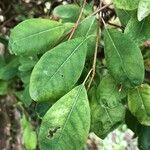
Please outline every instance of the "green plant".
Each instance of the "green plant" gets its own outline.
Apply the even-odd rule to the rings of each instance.
[[[0,58],[0,94],[3,95],[8,93],[16,96],[21,103],[21,109],[30,107],[33,99],[36,103],[35,116],[41,120],[40,128],[37,132],[39,140],[39,145],[41,150],[78,149],[82,149],[87,139],[89,132],[93,132],[101,138],[105,138],[107,134],[122,124],[126,123],[130,129],[132,129],[139,138],[139,149],[150,150],[150,145],[148,141],[150,137],[150,103],[150,70],[149,66],[150,58],[150,15],[150,2],[145,0],[136,0],[132,2],[129,0],[114,0],[113,2],[115,9],[109,8],[110,4],[103,5],[99,3],[96,11],[92,12],[94,2],[86,3],[85,0],[81,2],[69,5],[60,5],[54,9],[53,14],[58,21],[46,19],[29,19],[22,22],[15,27],[11,32],[8,47],[10,51]],[[37,140],[31,124],[29,116],[23,115],[22,121],[24,141],[26,149],[35,149]],[[110,23],[111,16],[106,16],[111,10],[114,16],[114,9],[121,23]],[[20,79],[23,84],[20,89],[14,88],[14,84]],[[3,38],[2,42],[7,46],[7,42]],[[29,143],[32,139],[34,142]]]

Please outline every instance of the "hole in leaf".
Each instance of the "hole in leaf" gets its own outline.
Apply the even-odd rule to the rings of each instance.
[[[49,129],[47,137],[50,138],[52,138],[55,134],[60,128],[61,127],[57,127],[55,128],[51,128]]]

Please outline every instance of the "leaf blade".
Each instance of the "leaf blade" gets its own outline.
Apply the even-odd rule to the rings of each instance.
[[[56,149],[63,149],[61,150],[69,149],[71,150],[76,148],[80,150],[83,146],[83,145],[87,138],[89,130],[90,124],[90,110],[86,92],[85,87],[82,85],[76,87],[64,96],[53,105],[46,114],[43,119],[42,124],[40,130],[39,141],[40,139],[40,145],[41,149],[46,150],[47,148]],[[48,131],[54,129],[58,128],[55,132],[50,134],[52,135],[47,138],[47,137],[49,133]]]
[[[144,79],[144,69],[143,58],[140,50],[134,42],[126,35],[118,31],[111,29],[106,29],[104,35],[104,43],[105,45],[104,50],[106,61],[107,66],[110,72],[110,73],[118,83],[122,84],[127,87],[130,87],[138,85],[142,83]],[[129,45],[127,48],[126,45]]]
[[[128,94],[128,106],[130,111],[138,120],[141,124],[146,125],[150,125],[150,110],[149,112],[150,108],[149,102],[150,94],[150,86],[146,84],[144,84],[140,86],[135,89],[130,90]]]
[[[118,8],[128,10],[133,10],[137,8],[138,8],[138,6],[139,0],[133,0],[135,1],[127,0],[122,0],[124,1],[118,0],[114,0],[114,5]]]
[[[86,51],[87,49],[86,44],[86,39],[81,38],[77,38],[63,43],[56,47],[52,50],[44,54],[39,61],[35,66],[32,72],[30,82],[30,94],[34,101],[47,101],[52,99],[56,99],[60,97],[70,90],[75,83],[76,83],[80,76],[82,72],[84,66],[86,55]]]
[[[46,19],[28,19],[17,25],[11,32],[9,43],[9,48],[10,52],[15,54],[18,55],[27,55],[43,53],[53,47],[54,45],[57,41],[62,35],[64,31],[64,26],[60,23],[54,21],[50,21]],[[33,30],[28,30],[31,29]],[[54,36],[51,36],[52,35]]]
[[[138,20],[141,21],[150,14],[150,1],[148,0],[140,0],[138,7],[138,11],[137,16],[138,16]]]

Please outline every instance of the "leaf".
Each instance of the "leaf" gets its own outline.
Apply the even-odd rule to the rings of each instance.
[[[79,78],[81,74],[84,67],[86,55],[87,48],[87,44],[86,39],[80,38],[75,38],[77,39],[70,40],[59,45],[53,49],[44,54],[39,61],[35,66],[32,72],[30,80],[30,94],[33,100],[40,102],[41,101],[48,101],[55,100],[59,98],[70,90],[77,81]]]
[[[8,43],[8,39],[4,38],[5,37],[0,36],[0,43],[4,44],[7,48]]]
[[[139,122],[136,117],[132,115],[130,111],[127,109],[126,111],[125,122],[128,128],[133,131],[135,135],[134,136],[134,137],[139,135],[139,134],[141,131],[141,126],[142,126]]]
[[[43,103],[37,103],[35,109],[36,112],[39,118],[42,119],[43,117],[52,105],[54,103],[48,102],[43,102],[45,103],[41,102]]]
[[[17,57],[15,57],[11,58],[11,59],[7,64],[0,68],[0,79],[4,80],[8,80],[11,79],[16,76],[18,72],[18,68],[19,64],[18,59]]]
[[[129,10],[131,11],[127,10],[126,10],[115,8],[115,10],[120,21],[123,27],[125,27],[128,23],[130,19],[133,15],[137,13],[135,10]]]
[[[90,38],[88,38],[87,45],[88,49],[87,53],[88,57],[89,57],[93,56],[95,49],[95,45],[97,30],[97,21],[95,16],[90,16],[88,17],[81,21],[81,22],[78,26],[78,27],[75,32],[73,36],[73,38],[82,37],[86,37],[90,36]],[[91,36],[92,35],[94,36]]]
[[[150,14],[150,1],[148,0],[140,0],[138,7],[138,20],[141,21],[142,20]]]
[[[150,17],[145,18],[145,19],[140,22],[138,21],[136,17],[132,17],[134,18],[131,18],[127,25],[125,29],[125,34],[128,34],[130,37],[131,38],[139,45],[143,44],[143,42],[144,42],[149,39],[150,39],[150,27],[149,29],[150,23]]]
[[[70,150],[79,149],[77,150],[83,149],[84,144],[86,141],[88,136],[90,125],[90,111],[89,104],[86,91],[84,86],[82,85],[81,85],[76,87],[64,96],[57,101],[48,111],[43,118],[42,123],[40,129],[39,137],[40,145],[40,149],[45,150],[49,149],[56,150]]]
[[[150,135],[150,126],[142,126],[141,131],[138,138],[138,146],[140,150],[149,150],[150,148],[150,141],[149,143]]]
[[[25,85],[25,89],[23,91],[19,91],[15,92],[15,96],[18,97],[19,100],[27,107],[29,107],[32,102],[32,100],[29,94],[29,85]]]
[[[29,84],[30,81],[31,71],[26,72],[25,70],[24,72],[20,72],[19,71],[18,76],[24,84]]]
[[[121,89],[121,91],[120,91],[120,87],[112,77],[111,75],[107,74],[101,81],[97,89],[97,94],[98,102],[100,99],[100,103],[102,102],[106,107],[111,108],[118,106],[118,103],[121,103],[121,99],[122,99],[126,96],[126,92],[124,88]]]
[[[19,70],[24,72],[27,71],[31,71],[37,62],[38,60],[38,58],[34,57],[26,57],[20,56],[19,59],[19,61],[21,64],[18,69]]]
[[[128,10],[132,10],[138,8],[138,5],[140,0],[133,0],[135,1],[127,0],[114,0],[113,2],[116,7],[122,9]]]
[[[110,72],[110,73],[116,81],[124,86],[129,88],[134,86],[139,85],[143,82],[144,78],[144,65],[142,55],[140,50],[136,44],[135,45],[134,41],[129,38],[128,35],[122,33],[116,30],[110,29],[106,29],[104,35],[104,39],[105,49],[104,49],[106,61],[107,66]]]
[[[64,22],[75,22],[77,20],[80,13],[80,9],[81,9],[78,5],[70,4],[66,5],[60,5],[55,8],[53,12],[53,15],[60,18],[64,20]]]
[[[140,123],[144,125],[150,125],[150,86],[146,84],[144,84],[136,88],[129,91],[128,96],[128,105],[129,109],[133,115],[137,118]]]
[[[91,132],[93,132],[101,138],[105,138],[109,132],[110,132],[120,125],[123,121],[125,116],[125,107],[122,105],[121,100],[122,97],[120,92],[117,89],[116,84],[113,79],[109,76],[107,76],[103,78],[98,87],[97,90],[93,91],[93,96],[91,99],[91,105],[90,103],[91,109]],[[111,94],[111,98],[110,96]]]
[[[24,21],[19,24],[11,31],[9,43],[9,50],[16,55],[33,55],[41,53],[43,53],[48,50],[55,45],[57,41],[63,34],[64,30],[64,26],[60,23],[46,19],[29,19]]]
[[[6,95],[8,90],[8,83],[5,81],[0,80],[0,95]]]
[[[21,120],[21,125],[23,129],[23,139],[26,150],[35,150],[36,149],[37,141],[37,136],[35,131],[33,131],[33,129],[31,128],[33,128],[30,122],[26,119],[26,118],[24,114]]]

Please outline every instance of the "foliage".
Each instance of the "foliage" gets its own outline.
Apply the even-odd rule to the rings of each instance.
[[[105,16],[105,12],[109,11],[109,5],[101,9],[102,13],[96,12],[92,13],[93,2],[83,4],[79,3],[58,6],[53,11],[52,20],[38,18],[28,19],[20,23],[11,30],[9,42],[3,38],[0,38],[1,43],[5,44],[9,51],[0,57],[0,95],[12,94],[16,96],[23,110],[23,116],[21,121],[23,130],[23,137],[26,150],[36,149],[37,144],[41,150],[53,149],[51,150],[68,149],[83,149],[85,143],[88,137],[88,132],[93,132],[101,138],[105,138],[108,134],[122,124],[126,123],[130,129],[132,129],[139,138],[139,149],[149,150],[150,114],[150,71],[149,64],[150,56],[149,52],[150,48],[150,25],[150,9],[148,0],[136,0],[131,2],[130,0],[114,0],[114,8],[120,21],[117,25],[112,24],[108,25],[112,17]],[[35,131],[32,125],[32,121],[25,111],[25,109],[30,107],[33,103],[36,105],[34,114],[37,121],[41,121],[40,128]],[[17,81],[21,82],[21,87],[15,87]]]

